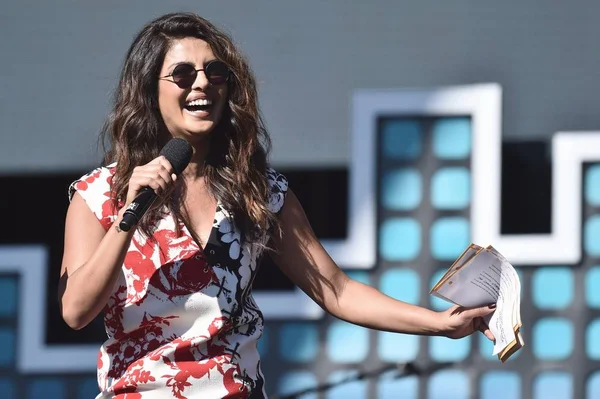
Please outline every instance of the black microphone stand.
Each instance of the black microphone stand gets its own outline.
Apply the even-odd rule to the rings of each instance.
[[[319,385],[289,394],[281,396],[276,395],[271,397],[271,399],[295,399],[303,395],[319,392],[324,392],[338,386],[349,382],[362,380],[378,376],[389,371],[397,370],[399,372],[394,378],[400,378],[413,375],[422,376],[429,375],[439,370],[451,367],[456,364],[452,362],[435,363],[427,366],[419,366],[412,362],[388,365],[369,371],[362,371],[336,382]]]

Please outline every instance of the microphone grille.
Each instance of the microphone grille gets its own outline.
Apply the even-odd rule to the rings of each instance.
[[[173,138],[161,149],[160,155],[163,155],[170,162],[174,169],[176,175],[178,175],[186,168],[190,161],[193,153],[192,146],[185,140],[181,138]]]

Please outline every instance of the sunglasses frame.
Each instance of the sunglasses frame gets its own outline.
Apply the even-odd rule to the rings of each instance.
[[[188,89],[192,87],[197,77],[198,72],[203,71],[208,81],[211,85],[218,86],[228,83],[231,73],[229,67],[222,61],[216,59],[208,62],[202,67],[204,68],[197,69],[190,63],[182,63],[177,65],[170,74],[164,76],[160,76],[159,79],[163,80],[167,80],[174,83],[179,87],[183,89]],[[227,70],[227,75],[225,76],[225,80],[221,83],[216,84],[212,82],[209,76],[206,71],[211,67],[209,66],[219,64],[224,65]],[[190,85],[183,86],[179,84],[183,81],[185,81],[186,77],[182,78],[179,82],[176,81],[174,74],[178,67],[188,65],[195,71],[195,75],[192,80]],[[170,77],[173,79],[165,79]],[[188,76],[191,78],[192,75]]]

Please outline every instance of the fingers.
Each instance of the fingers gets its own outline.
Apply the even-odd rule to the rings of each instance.
[[[159,156],[147,164],[142,166],[135,167],[129,181],[128,199],[131,200],[136,196],[143,187],[149,187],[153,189],[156,194],[160,194],[168,190],[169,186],[176,180],[176,176],[172,167],[168,160],[163,156]]]
[[[462,313],[471,318],[482,317],[483,317],[495,311],[496,307],[496,304],[489,304],[491,305],[474,308],[462,308]]]
[[[477,324],[476,325],[477,329],[483,333],[490,341],[495,342],[495,338],[488,326],[482,318],[478,318],[473,321]]]

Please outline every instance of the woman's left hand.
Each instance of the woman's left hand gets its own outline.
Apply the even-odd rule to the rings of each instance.
[[[457,339],[465,337],[477,331],[482,332],[490,341],[495,341],[494,337],[483,318],[495,310],[495,304],[477,308],[466,308],[458,306],[454,306],[441,313],[442,322],[443,328],[441,333],[445,336],[453,339]]]

